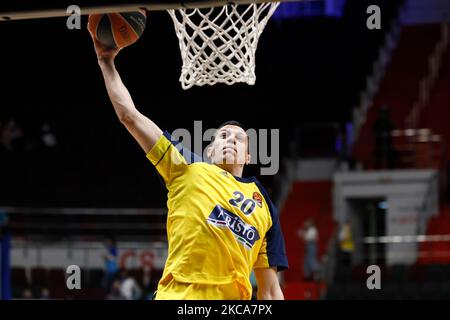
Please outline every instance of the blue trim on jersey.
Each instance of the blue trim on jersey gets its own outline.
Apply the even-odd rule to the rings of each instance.
[[[173,139],[172,135],[167,131],[164,131],[163,134],[172,144],[179,152],[185,159],[188,164],[191,164],[197,162],[205,162],[202,157],[192,152],[188,149],[183,147],[181,143],[177,140]]]
[[[272,219],[272,225],[266,234],[267,244],[267,254],[270,267],[277,267],[277,271],[281,271],[286,269],[289,267],[286,253],[285,244],[279,220],[278,210],[272,202],[265,188],[261,184],[260,182],[255,179],[255,182],[258,188],[261,192],[265,199],[269,207],[270,214]]]
[[[252,176],[252,177],[245,178],[236,176],[232,176],[238,181],[244,183],[250,183],[254,182],[257,183],[257,182],[256,178]]]

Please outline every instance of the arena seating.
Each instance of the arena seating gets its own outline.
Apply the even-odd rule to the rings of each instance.
[[[372,105],[367,113],[366,120],[360,130],[359,136],[354,148],[354,154],[357,159],[362,162],[365,168],[373,168],[373,161],[374,139],[372,129],[374,123],[377,116],[379,107],[385,105],[389,107],[391,111],[391,117],[394,123],[395,128],[400,129],[405,129],[405,117],[411,109],[418,96],[419,90],[419,82],[425,75],[428,69],[428,59],[432,52],[440,37],[440,25],[421,25],[417,26],[404,26],[396,49],[388,66]],[[414,68],[410,67],[414,64]]]
[[[65,270],[61,268],[50,268],[34,267],[29,270],[31,276],[29,280],[26,274],[26,269],[22,267],[13,267],[11,271],[12,275],[11,279],[13,291],[13,298],[20,299],[24,290],[28,288],[32,290],[33,298],[39,298],[41,289],[45,288],[49,289],[51,299],[99,300],[105,299],[107,292],[102,288],[103,270],[94,268],[82,270],[81,283],[82,290],[69,290],[66,286],[66,277]],[[139,268],[127,270],[129,275],[133,277],[141,288],[142,290],[144,286],[143,270]],[[156,269],[152,269],[150,276],[150,290],[156,290],[158,282],[162,275],[162,270]]]
[[[450,119],[450,94],[449,90],[450,84],[450,49],[447,47],[447,51],[443,58],[439,75],[431,94],[429,104],[424,108],[424,112],[421,116],[421,121],[420,126],[426,128],[432,128],[437,133],[443,136],[447,143],[447,147],[450,140],[450,127],[448,124],[448,119]],[[450,161],[450,152],[447,152],[447,161]]]
[[[355,266],[352,269],[342,270],[336,275],[334,283],[326,289],[326,293],[322,298],[333,300],[359,300],[363,299],[378,300],[422,299],[450,299],[450,264],[434,264],[426,265],[414,264],[412,265],[394,265],[387,267],[383,267],[381,271],[381,290],[369,290],[366,286],[366,281],[361,281],[360,277],[351,277],[352,274],[359,273],[367,268],[363,265]]]

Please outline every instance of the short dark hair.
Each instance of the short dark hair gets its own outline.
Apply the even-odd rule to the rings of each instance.
[[[246,131],[246,129],[243,124],[239,122],[234,120],[230,120],[223,123],[218,127],[215,133],[212,138],[211,142],[214,142],[215,138],[216,135],[219,130],[223,127],[228,125],[237,126],[241,128],[245,131]]]
[[[219,130],[223,127],[229,125],[237,126],[241,128],[246,132],[247,136],[247,151],[249,154],[249,147],[250,143],[248,134],[247,134],[245,126],[241,123],[237,121],[233,120],[231,120],[223,123],[218,127],[211,139],[211,143],[213,143],[215,140],[216,135]]]
[[[227,121],[223,123],[219,126],[217,130],[218,130],[225,126],[230,125],[237,126],[241,128],[245,131],[246,131],[246,129],[243,124],[239,122],[234,120],[229,120],[231,121]]]
[[[114,245],[116,245],[116,239],[113,235],[109,234],[105,235],[105,241],[112,241],[110,242]]]

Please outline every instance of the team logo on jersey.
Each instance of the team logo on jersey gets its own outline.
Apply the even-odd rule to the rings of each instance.
[[[238,242],[242,243],[246,249],[251,249],[256,241],[260,239],[260,236],[256,228],[253,226],[244,222],[240,217],[218,205],[217,204],[207,219],[208,223],[217,227],[225,227],[229,229],[235,236]]]
[[[256,192],[254,192],[253,195],[253,200],[257,203],[260,208],[262,207],[262,197],[260,193]]]
[[[226,177],[228,177],[228,172],[224,171],[222,171],[219,173]]]

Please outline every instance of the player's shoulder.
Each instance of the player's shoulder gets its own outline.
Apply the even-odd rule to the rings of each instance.
[[[190,167],[195,170],[196,169],[202,170],[205,171],[215,171],[215,166],[205,161],[194,161],[189,164]]]
[[[273,202],[271,198],[269,193],[263,185],[255,178],[255,184],[258,190],[260,191],[261,195],[267,204],[268,207],[271,215],[272,217],[276,217],[278,214],[278,210],[276,206]]]
[[[197,176],[201,176],[206,179],[211,178],[220,174],[220,172],[215,165],[212,164],[204,161],[195,161],[190,163],[189,164],[188,169],[186,173],[188,173],[191,175]]]

